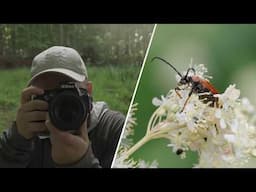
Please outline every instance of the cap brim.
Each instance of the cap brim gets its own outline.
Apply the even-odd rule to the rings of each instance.
[[[52,69],[49,69],[42,71],[39,73],[38,73],[31,78],[28,84],[30,85],[33,80],[40,75],[44,73],[51,72],[55,72],[63,74],[75,80],[75,81],[82,82],[85,80],[85,75],[82,75],[70,70],[61,68],[56,68]]]

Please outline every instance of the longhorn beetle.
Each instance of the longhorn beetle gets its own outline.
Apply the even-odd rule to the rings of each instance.
[[[197,94],[202,93],[206,93],[208,94],[199,95],[199,99],[203,101],[205,103],[211,102],[210,105],[212,107],[217,106],[215,107],[219,107],[218,100],[218,98],[213,96],[215,95],[213,94],[217,94],[219,93],[209,81],[200,77],[196,75],[196,72],[194,68],[192,67],[188,68],[186,73],[187,74],[183,75],[170,63],[164,59],[160,57],[155,57],[150,61],[152,62],[156,59],[163,61],[165,63],[171,67],[181,78],[178,84],[178,87],[175,88],[175,91],[180,98],[182,98],[180,94],[179,95],[178,90],[182,90],[179,87],[179,86],[184,85],[191,85],[191,91],[190,91],[182,109],[181,112],[184,110],[187,103],[189,99],[192,94],[193,93]],[[192,71],[194,74],[191,76],[189,76],[189,72]]]

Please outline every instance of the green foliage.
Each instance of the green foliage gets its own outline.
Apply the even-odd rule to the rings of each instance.
[[[139,73],[140,67],[136,65],[131,65],[127,66],[121,65],[119,66],[111,66],[95,67],[91,66],[88,70],[90,80],[93,82],[93,95],[94,101],[104,101],[108,104],[111,109],[121,111],[125,115],[128,109],[135,84]],[[16,111],[19,104],[20,93],[26,85],[28,80],[30,76],[29,69],[25,68],[20,69],[10,70],[1,70],[0,75],[1,79],[0,84],[0,131],[10,126],[10,122],[15,119]]]
[[[128,64],[142,64],[143,59],[149,40],[153,28],[152,24],[139,25],[137,24],[0,24],[0,56],[7,57],[13,59],[13,57],[22,59],[27,58],[32,58],[41,51],[51,46],[57,45],[68,46],[76,49],[82,56],[89,65],[105,65],[109,64],[113,65]],[[15,62],[15,67],[20,67],[19,62]],[[3,67],[3,66],[0,59],[0,67]]]
[[[91,67],[89,71],[89,77],[93,83],[93,94],[94,100],[105,100],[113,109],[117,109],[121,111],[125,114],[127,112],[133,92],[134,92],[135,84],[139,73],[140,67],[133,65],[128,66],[126,65],[122,65],[117,67],[112,66],[104,67]]]
[[[23,68],[20,69],[14,70],[2,70],[1,69],[0,74],[1,79],[0,84],[0,130],[9,126],[11,121],[15,120],[16,110],[19,104],[19,101],[20,93],[25,86],[26,88],[26,83],[29,79],[29,69]]]

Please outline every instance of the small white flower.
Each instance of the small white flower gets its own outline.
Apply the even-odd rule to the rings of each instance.
[[[215,117],[219,119],[221,118],[221,109],[217,109],[215,113]]]
[[[220,98],[223,102],[224,104],[227,100],[231,100],[234,101],[238,99],[240,95],[240,90],[236,89],[235,86],[236,86],[234,83],[233,85],[229,85],[229,86],[225,91],[223,94],[220,94]]]
[[[193,121],[191,121],[191,120],[187,122],[187,126],[190,131],[193,132],[197,132],[196,128],[195,130],[195,125]]]
[[[249,98],[242,98],[242,99],[241,103],[244,108],[244,110],[245,110],[250,113],[254,112],[254,106],[251,105],[249,100],[247,99]]]
[[[158,166],[158,162],[156,161],[151,162],[153,163],[146,162],[143,160],[139,160],[137,163],[136,168],[157,168]]]
[[[231,125],[230,124],[231,130],[232,132],[236,133],[237,132],[239,128],[239,124],[237,119],[233,119]]]
[[[223,129],[225,129],[227,126],[224,119],[220,119],[220,127]]]
[[[227,141],[231,143],[235,143],[236,139],[236,136],[232,134],[225,134],[224,137]]]
[[[186,157],[186,153],[184,151],[180,156],[181,159],[185,159]]]
[[[165,103],[166,99],[163,95],[161,95],[161,99],[160,99],[156,97],[155,97],[152,99],[152,103],[153,105],[158,107],[159,106],[163,105]]]

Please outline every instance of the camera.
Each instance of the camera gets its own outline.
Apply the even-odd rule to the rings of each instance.
[[[38,95],[33,97],[34,101],[36,99],[45,101],[49,103],[48,111],[50,119],[53,125],[57,128],[63,131],[77,131],[81,126],[84,122],[86,118],[89,114],[92,108],[92,98],[88,94],[87,89],[79,88],[77,82],[63,82],[55,89],[49,90],[45,90],[43,95]]]

